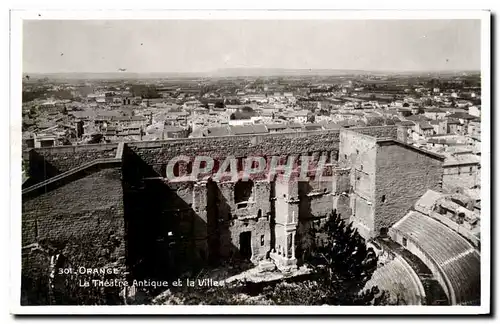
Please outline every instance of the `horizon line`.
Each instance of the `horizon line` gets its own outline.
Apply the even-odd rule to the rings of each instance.
[[[358,72],[383,73],[432,73],[455,72],[481,72],[481,69],[460,69],[438,70],[376,70],[354,69],[319,68],[309,69],[311,68],[222,68],[216,70],[201,72],[203,71],[193,71],[195,72],[187,71],[85,71],[69,72],[65,71],[53,72],[44,72],[34,71],[22,72],[22,74],[96,74],[107,74],[111,73],[118,74],[205,74],[218,73],[226,71],[244,70],[255,71],[263,70],[276,71],[282,70],[283,71],[294,71],[301,72],[312,71],[310,72],[320,71]]]

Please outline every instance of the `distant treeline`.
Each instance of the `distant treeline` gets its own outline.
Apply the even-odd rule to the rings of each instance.
[[[158,92],[156,88],[157,87],[146,85],[134,85],[131,87],[131,91],[134,97],[140,97],[144,99],[153,99],[160,98],[161,96]]]
[[[22,102],[28,102],[38,99],[46,98],[46,91],[40,90],[38,91],[23,91],[22,94]]]
[[[36,90],[34,91],[23,91],[22,94],[22,102],[28,102],[32,101],[36,99],[40,99],[53,98],[62,100],[67,99],[74,99],[74,97],[70,91],[66,90],[51,91],[43,90]]]

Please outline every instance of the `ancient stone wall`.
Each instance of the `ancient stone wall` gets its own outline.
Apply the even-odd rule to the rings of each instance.
[[[253,156],[264,157],[269,165],[272,156],[285,158],[289,156],[314,155],[318,160],[321,153],[327,155],[329,162],[336,159],[338,153],[339,131],[324,131],[320,132],[306,132],[260,135],[225,137],[181,139],[166,141],[127,143],[127,146],[147,164],[154,167],[159,175],[173,157],[186,156],[193,162],[196,156],[205,156],[213,158],[215,162],[214,171],[218,170],[226,158],[230,156],[242,159]],[[187,170],[190,174],[190,166],[181,164],[179,172],[184,174]],[[242,171],[244,162],[240,160],[238,170]]]
[[[373,214],[374,210],[372,205],[375,189],[376,157],[376,138],[368,135],[349,130],[342,130],[340,135],[341,139],[339,153],[339,164],[350,169],[349,181],[350,187],[350,205],[348,210],[344,209],[344,213],[352,210],[351,220],[358,229],[361,235],[368,238],[370,230],[373,226]],[[387,127],[377,128],[381,131],[387,130]]]
[[[429,189],[440,190],[443,173],[442,163],[444,159],[438,157],[431,153],[424,152],[414,148],[397,144],[386,143],[378,146],[377,151],[376,191],[374,204],[376,217],[373,229],[377,235],[381,228],[387,229],[404,216],[414,203]]]
[[[257,135],[247,135],[227,137],[195,138],[145,142],[132,142],[125,145],[136,154],[160,176],[164,171],[165,167],[172,158],[180,156],[188,156],[192,162],[195,156],[207,156],[216,159],[215,170],[229,155],[242,159],[253,156],[264,157],[269,164],[271,156],[276,156],[285,158],[289,156],[313,156],[317,161],[322,154],[328,156],[327,163],[335,162],[338,158],[339,138],[339,130],[329,131],[299,132]],[[33,149],[29,155],[30,163],[30,177],[45,179],[100,158],[115,157],[118,144],[113,144],[97,144],[77,146],[64,146]],[[397,137],[397,126],[382,126],[379,127],[356,128],[349,130],[376,137]],[[181,173],[191,166],[186,165],[181,166]]]
[[[396,126],[379,126],[373,127],[363,127],[347,129],[350,131],[354,131],[360,134],[371,136],[377,138],[388,138],[397,139],[398,137],[398,127]]]
[[[444,167],[443,182],[443,189],[454,192],[458,188],[472,188],[481,184],[480,177],[480,170],[477,165],[467,165],[465,166],[448,166]]]
[[[124,273],[125,257],[125,229],[123,213],[123,194],[120,168],[113,168],[99,171],[61,187],[32,198],[23,199],[22,206],[22,234],[23,260],[22,268],[24,284],[30,288],[22,291],[26,294],[23,300],[28,304],[35,304],[39,302],[31,294],[39,289],[39,294],[48,293],[48,286],[36,287],[36,282],[47,279],[49,275],[48,260],[57,254],[64,256],[67,266],[76,269],[80,267],[96,268],[110,266]],[[85,295],[84,291],[75,291],[82,288],[77,288],[68,293],[63,303],[79,303],[78,297],[80,292]],[[31,269],[38,269],[35,273]],[[36,274],[37,278],[31,277]],[[73,282],[77,282],[73,277]]]
[[[357,170],[361,170],[366,173],[370,174],[374,174],[375,170],[376,138],[368,135],[349,130],[342,130],[340,136],[339,159],[339,163],[343,166],[349,167]]]
[[[40,148],[30,150],[29,155],[29,173],[30,177],[40,181],[50,178],[56,175],[97,159],[108,158],[114,158],[116,155],[118,144],[96,144],[76,146],[63,146]]]

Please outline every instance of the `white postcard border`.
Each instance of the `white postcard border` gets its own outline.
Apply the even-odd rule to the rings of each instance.
[[[163,10],[124,10],[89,10],[75,11],[22,10],[11,12],[10,65],[10,162],[11,167],[10,216],[10,240],[11,260],[10,275],[10,313],[19,314],[171,314],[303,314],[319,315],[402,314],[406,315],[411,314],[486,314],[490,312],[491,253],[490,166],[490,145],[491,138],[490,122],[490,38],[490,13],[486,11],[447,10],[387,11],[362,10],[354,11],[317,11],[313,10],[301,11],[277,11],[255,10],[251,11],[233,10],[208,11],[180,10],[169,11]],[[481,179],[482,215],[488,216],[481,219],[481,306],[294,306],[103,306],[20,306],[21,268],[21,172],[21,110],[15,107],[21,107],[22,79],[22,21],[26,19],[115,19],[225,19],[229,20],[246,19],[258,20],[263,19],[480,19],[482,23],[481,32],[482,114],[482,130]]]

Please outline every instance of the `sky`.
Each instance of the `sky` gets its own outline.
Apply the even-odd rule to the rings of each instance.
[[[480,70],[481,45],[480,40],[480,20],[128,20],[25,20],[23,26],[23,73],[103,72],[115,72],[122,68],[138,73],[163,72],[208,72],[226,68],[332,69],[378,71],[425,71]]]

